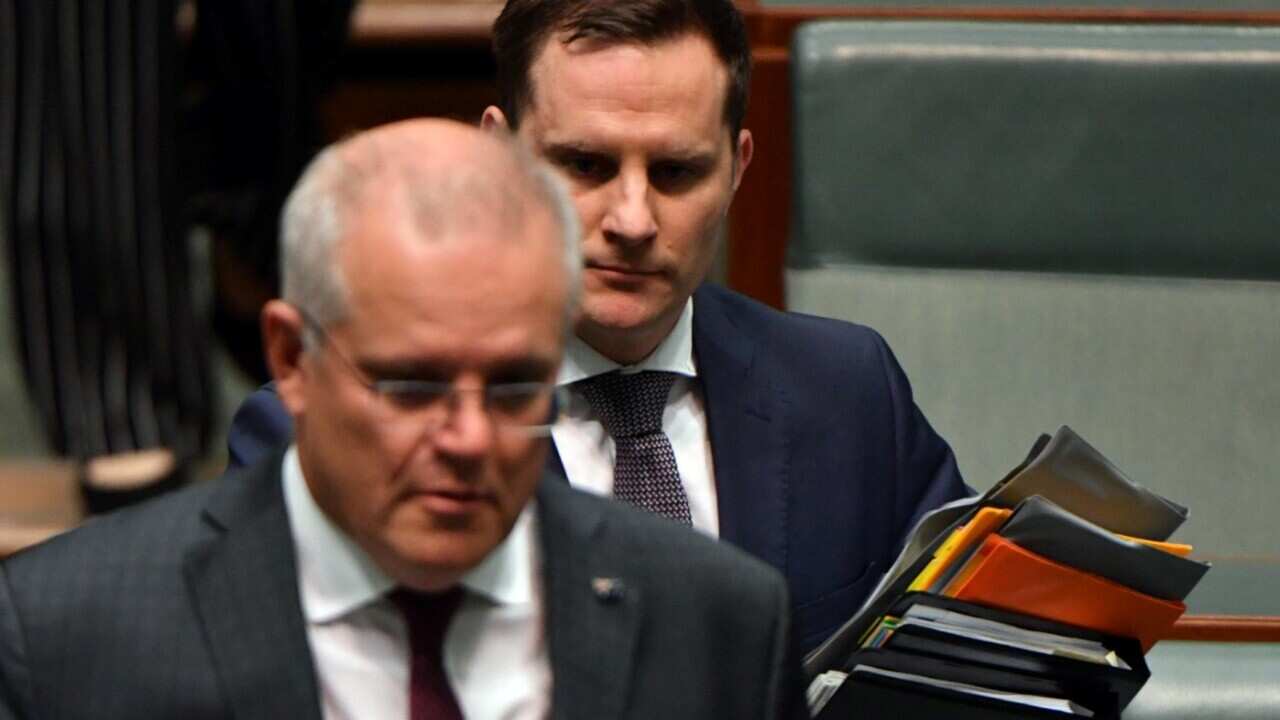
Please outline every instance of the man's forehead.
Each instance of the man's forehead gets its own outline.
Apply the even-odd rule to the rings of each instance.
[[[669,59],[684,68],[703,71],[708,79],[727,81],[729,69],[717,53],[710,37],[694,28],[684,32],[647,41],[583,37],[574,38],[570,33],[562,31],[547,38],[532,56],[529,69],[532,88],[539,76],[551,72],[558,73],[550,80],[558,80],[565,70],[573,67],[585,58],[607,58],[617,70],[634,72],[643,64],[650,63],[654,60]]]
[[[480,328],[489,333],[512,324],[532,324],[530,313],[558,318],[566,289],[553,221],[534,215],[524,227],[502,231],[499,225],[479,226],[428,239],[400,228],[366,226],[366,233],[347,246],[342,259],[351,290],[349,307],[351,319],[398,318],[397,322],[429,319],[442,328]]]
[[[454,255],[485,257],[513,253],[554,252],[559,243],[559,226],[555,213],[530,191],[509,189],[505,192],[487,193],[469,196],[443,195],[427,199],[407,193],[388,191],[370,199],[358,212],[344,234],[344,257],[351,261],[387,259],[387,264],[433,259]]]
[[[706,154],[728,130],[724,115],[730,74],[706,36],[692,31],[651,43],[602,41],[588,38],[565,43],[563,38],[546,43],[530,68],[530,94],[525,116],[536,115],[538,149],[551,145],[588,150],[608,150],[608,137],[632,142],[644,134],[646,121],[659,120],[654,129],[655,151],[676,156]],[[672,127],[660,127],[662,120]]]

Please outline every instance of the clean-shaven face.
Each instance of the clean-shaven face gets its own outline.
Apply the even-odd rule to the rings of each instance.
[[[517,135],[566,177],[582,223],[584,262],[582,315],[576,333],[599,351],[621,362],[635,362],[650,352],[672,328],[689,296],[705,276],[715,256],[718,231],[750,155],[750,135],[745,131],[733,139],[722,114],[730,75],[708,39],[694,32],[654,44],[603,44],[583,39],[566,45],[553,37],[531,65],[532,97],[521,118]]]

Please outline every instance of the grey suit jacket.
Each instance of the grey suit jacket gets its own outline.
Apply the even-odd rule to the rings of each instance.
[[[0,567],[0,719],[21,718],[259,718],[320,718],[318,690],[298,593],[294,550],[281,490],[279,454],[258,465],[146,505],[91,521],[85,527],[8,559]],[[538,489],[547,615],[547,639],[553,675],[553,715],[557,718],[763,718],[804,716],[797,661],[790,642],[785,585],[777,572],[737,550],[641,512],[571,490],[565,482],[548,479]],[[600,576],[620,580],[621,592],[597,593],[592,581]]]

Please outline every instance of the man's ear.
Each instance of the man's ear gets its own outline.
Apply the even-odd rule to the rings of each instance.
[[[306,370],[303,366],[304,353],[302,339],[304,323],[301,313],[293,306],[281,300],[271,300],[263,307],[260,320],[266,362],[275,382],[277,392],[284,406],[295,419],[305,410],[306,402],[305,386]]]
[[[735,175],[733,181],[733,191],[736,192],[743,176],[752,159],[754,150],[752,133],[747,129],[743,129],[739,132],[735,148]]]
[[[509,124],[502,110],[496,106],[490,105],[485,110],[481,118],[480,126],[483,130],[492,132],[501,130],[507,131],[511,130]]]

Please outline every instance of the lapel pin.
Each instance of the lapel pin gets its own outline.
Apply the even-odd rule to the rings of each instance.
[[[616,603],[624,597],[625,591],[625,585],[619,578],[597,577],[592,579],[591,583],[593,592],[598,600],[603,603],[608,604]]]

